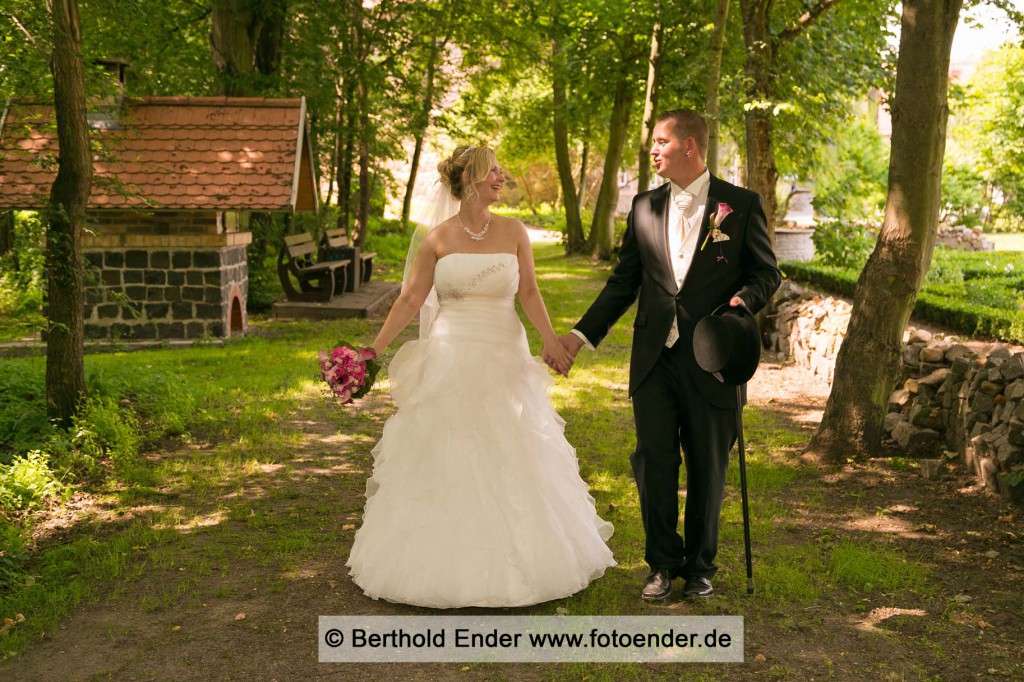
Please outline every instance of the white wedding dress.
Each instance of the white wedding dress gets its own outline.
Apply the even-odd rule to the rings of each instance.
[[[606,543],[613,526],[599,518],[585,482],[580,477],[574,448],[564,439],[564,420],[554,411],[546,391],[553,382],[543,361],[530,355],[526,335],[513,304],[519,281],[517,257],[512,253],[480,254],[456,253],[439,259],[434,270],[440,309],[426,338],[403,344],[388,368],[396,414],[386,422],[381,440],[375,445],[373,474],[367,483],[365,512],[347,564],[354,580],[371,598],[435,608],[523,606],[565,597],[582,589],[616,563]]]

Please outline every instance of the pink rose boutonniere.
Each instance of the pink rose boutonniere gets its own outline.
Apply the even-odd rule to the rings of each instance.
[[[318,359],[321,379],[327,383],[333,396],[342,404],[348,404],[370,392],[381,364],[376,360],[376,353],[370,348],[357,349],[343,341],[339,341],[333,349],[320,351]]]
[[[721,231],[720,227],[727,216],[734,211],[728,204],[723,202],[718,204],[718,210],[709,216],[711,223],[711,228],[700,249],[703,251],[709,239],[714,243],[730,240],[729,236]]]

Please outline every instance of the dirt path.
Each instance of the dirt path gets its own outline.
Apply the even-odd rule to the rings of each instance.
[[[101,600],[77,609],[22,657],[0,664],[0,678],[14,680],[222,680],[399,679],[404,680],[581,679],[579,668],[538,665],[362,665],[318,664],[316,646],[317,615],[421,614],[429,611],[368,600],[348,579],[344,565],[361,510],[370,448],[390,408],[383,402],[365,413],[364,433],[340,436],[324,417],[323,406],[312,405],[289,425],[302,438],[291,453],[197,499],[189,489],[166,490],[161,505],[181,508],[174,538],[149,550],[138,574],[111,582]],[[1024,619],[1024,514],[991,498],[960,471],[933,482],[880,461],[830,474],[807,474],[786,491],[787,520],[773,539],[779,542],[836,542],[843,538],[876,538],[935,568],[939,587],[933,596],[862,597],[851,605],[844,591],[834,590],[810,606],[769,605],[756,597],[739,603],[746,618],[746,663],[728,666],[638,666],[629,673],[635,679],[670,679],[697,673],[704,679],[756,680],[861,679],[915,680],[1024,679]],[[765,363],[750,391],[751,403],[809,432],[820,417],[828,390],[794,367]],[[715,613],[715,601],[695,612],[684,602],[669,603],[668,614]],[[607,679],[618,679],[621,669],[610,670]],[[186,451],[165,456],[194,456]],[[807,504],[823,497],[827,504]]]

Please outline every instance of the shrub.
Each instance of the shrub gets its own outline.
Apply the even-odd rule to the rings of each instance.
[[[88,397],[82,403],[70,429],[58,430],[46,419],[45,404],[44,365],[34,362],[12,361],[0,365],[0,461],[10,461],[15,454],[36,450],[47,453],[49,466],[69,479],[93,478],[100,474],[103,462],[109,459],[115,473],[122,478],[134,478],[141,470],[136,466],[139,453],[144,445],[154,444],[164,437],[183,434],[195,420],[196,399],[175,373],[160,371],[115,373],[96,370],[87,374]]]
[[[56,431],[46,416],[44,366],[40,363],[32,364],[12,361],[0,363],[0,463],[10,463],[13,454],[41,447]]]
[[[958,224],[972,227],[982,224],[984,204],[986,192],[986,183],[981,174],[966,164],[947,159],[944,165],[941,181],[942,216],[952,224]]]
[[[19,510],[37,507],[44,499],[61,496],[67,487],[58,480],[48,465],[46,453],[36,450],[22,456],[16,457],[10,465],[0,465],[0,508],[8,510]]]
[[[872,224],[847,221],[830,221],[819,223],[812,235],[817,259],[824,264],[844,268],[862,269],[877,242],[878,228]]]
[[[0,516],[0,594],[19,582],[23,573],[23,565],[25,558],[25,551],[20,531],[15,527],[6,523],[2,516]]]
[[[95,451],[97,455],[105,455],[109,457],[116,473],[123,474],[130,472],[134,467],[141,442],[141,436],[138,418],[131,409],[121,409],[117,400],[112,397],[97,396],[88,398],[83,404],[75,421],[75,429],[82,434],[83,442],[88,440],[87,451]]]

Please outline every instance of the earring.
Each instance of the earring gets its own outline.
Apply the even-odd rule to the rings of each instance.
[[[691,155],[691,152],[689,151],[686,152],[686,156],[688,159]]]

